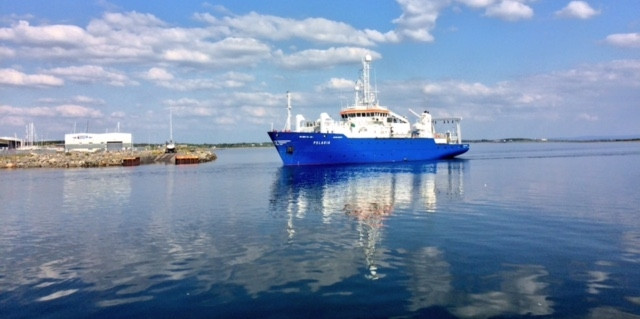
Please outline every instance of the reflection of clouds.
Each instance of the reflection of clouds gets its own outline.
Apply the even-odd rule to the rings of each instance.
[[[640,232],[630,231],[623,233],[622,239],[622,243],[624,251],[623,256],[623,260],[635,263],[640,263]]]
[[[278,290],[285,292],[296,292],[299,288],[293,289],[287,286],[295,283],[296,288],[301,282],[311,291],[316,291],[323,287],[329,286],[340,282],[358,272],[358,253],[352,249],[348,249],[352,244],[349,238],[326,238],[321,234],[305,234],[305,239],[290,243],[287,249],[274,251],[271,243],[264,243],[257,247],[250,247],[245,251],[253,257],[239,260],[234,260],[232,264],[225,263],[223,269],[228,269],[229,276],[225,284],[236,284],[244,287],[249,294],[255,297],[259,292]],[[291,253],[299,250],[300,254]],[[312,254],[304,252],[315,252]]]
[[[586,271],[586,277],[587,293],[593,295],[592,299],[597,299],[596,295],[604,295],[601,298],[611,299],[611,291],[620,285],[616,283],[615,275],[611,275],[615,271],[610,268],[617,266],[613,263],[608,261],[597,261],[594,266],[595,270]],[[613,307],[601,306],[591,309],[590,309],[588,318],[619,318],[640,319],[640,316],[622,311]],[[627,296],[623,298],[625,301],[633,304],[640,305],[640,296]],[[608,269],[610,271],[604,271]]]
[[[543,290],[549,285],[541,281],[541,278],[548,276],[548,272],[541,266],[531,265],[514,265],[512,270],[506,271],[501,274],[501,290],[475,294],[470,294],[464,305],[453,310],[456,315],[463,317],[486,318],[494,316],[515,314],[522,315],[548,315],[553,313],[553,302],[549,301]]]
[[[452,299],[453,288],[451,284],[452,279],[451,268],[450,264],[444,259],[443,252],[436,247],[424,247],[408,258],[407,269],[410,278],[407,284],[411,295],[409,310],[414,311],[436,305],[447,305]]]
[[[636,296],[638,297],[626,297],[625,299],[628,301],[637,305],[640,305],[640,296]]]
[[[49,301],[60,298],[65,297],[74,293],[78,291],[80,289],[69,289],[65,290],[62,290],[58,291],[46,296],[37,299],[37,301],[43,302],[44,301]]]
[[[424,247],[408,258],[407,266],[409,273],[408,289],[412,293],[408,310],[413,312],[438,305],[451,307],[453,313],[457,316],[465,318],[485,318],[508,315],[548,315],[553,313],[552,303],[544,292],[548,284],[542,281],[542,278],[548,276],[548,272],[542,266],[530,265],[511,265],[509,270],[502,272],[496,278],[500,279],[500,290],[467,294],[454,290],[452,283],[454,277],[451,271],[451,266],[444,258],[444,254],[438,247]]]
[[[588,273],[587,292],[590,294],[600,294],[602,289],[609,289],[613,287],[604,283],[610,280],[608,272],[600,271],[589,271]]]
[[[71,258],[63,258],[65,259],[56,260],[45,263],[39,266],[38,273],[35,277],[42,279],[47,279],[64,280],[71,279],[77,277],[77,272],[71,271],[66,270],[65,266],[71,264]]]
[[[639,319],[640,316],[633,314],[624,312],[618,309],[611,307],[597,307],[589,311],[589,315],[585,318],[592,319]]]
[[[140,296],[142,297],[121,298],[111,299],[101,300],[97,302],[97,306],[100,307],[108,307],[117,306],[125,304],[140,302],[152,300],[154,298],[150,296]]]

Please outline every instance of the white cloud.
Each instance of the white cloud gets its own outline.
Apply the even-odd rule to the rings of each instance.
[[[70,104],[65,104],[53,107],[27,107],[23,108],[4,105],[0,105],[0,115],[5,116],[30,117],[58,117],[91,118],[97,118],[102,117],[102,113],[98,110],[78,105]]]
[[[534,14],[533,9],[528,5],[524,3],[532,1],[530,0],[455,0],[455,2],[461,3],[469,7],[476,9],[485,9],[485,16],[501,19],[507,21],[515,21],[532,18]]]
[[[190,91],[204,89],[222,89],[237,88],[245,86],[246,84],[255,80],[254,76],[248,74],[236,72],[228,72],[220,76],[213,78],[181,78],[167,77],[159,71],[154,71],[156,84],[160,86],[179,91]]]
[[[461,116],[474,122],[489,121],[498,121],[502,119],[536,121],[580,120],[590,122],[604,120],[599,114],[606,109],[608,113],[620,111],[611,111],[614,104],[618,110],[624,109],[632,113],[636,104],[619,101],[619,94],[624,94],[630,100],[640,100],[640,60],[620,60],[593,65],[584,65],[571,69],[492,84],[457,80],[451,80],[439,82],[417,82],[382,83],[381,88],[385,100],[395,101],[397,111],[401,111],[404,106],[413,108],[428,107],[436,116]]]
[[[563,80],[561,89],[574,88],[588,88],[584,91],[596,92],[607,87],[640,87],[640,60],[618,60],[609,62],[597,64],[568,70],[561,72],[554,73],[553,76]]]
[[[534,13],[532,8],[523,3],[523,1],[515,0],[503,0],[498,3],[490,5],[486,10],[485,14],[490,17],[494,17],[502,19],[508,21],[515,21],[525,19],[529,19],[533,17]]]
[[[640,33],[625,33],[621,34],[612,34],[606,37],[606,42],[612,45],[620,47],[640,48]]]
[[[68,103],[81,104],[104,105],[105,101],[101,99],[80,95],[77,95],[70,98],[62,98],[64,99],[56,98],[41,98],[37,100],[39,103],[50,104],[70,104]]]
[[[222,68],[230,68],[234,66],[252,66],[269,57],[270,51],[270,47],[262,42],[252,38],[229,37],[216,42],[204,42],[194,41],[195,44],[190,47],[179,47],[164,51],[161,58],[163,60],[180,64],[206,64]]]
[[[26,74],[17,70],[13,69],[0,69],[0,86],[8,86],[31,87],[52,87],[61,86],[64,84],[64,80],[60,78],[51,75],[43,74]]]
[[[151,14],[142,14],[134,12],[126,13],[105,13],[101,18],[92,20],[85,29],[74,25],[55,25],[33,26],[27,21],[22,21],[9,27],[0,28],[0,41],[15,44],[10,50],[2,49],[0,53],[4,55],[11,54],[39,60],[46,59],[75,59],[84,63],[126,63],[164,61],[179,63],[213,63],[221,56],[215,53],[229,54],[229,50],[224,50],[227,44],[232,50],[237,50],[237,44],[233,41],[217,41],[221,35],[213,29],[171,27]],[[253,40],[258,49],[253,51],[257,54],[265,54],[264,45]],[[224,61],[217,66],[226,66]]]
[[[365,54],[369,54],[375,59],[380,58],[381,54],[366,49],[355,47],[341,47],[337,48],[333,47],[325,50],[311,49],[309,50],[299,51],[290,55],[285,55],[281,52],[276,52],[277,63],[285,68],[292,69],[322,68],[329,67],[340,64],[349,64],[360,61]]]
[[[154,81],[166,81],[171,80],[175,77],[165,69],[156,67],[154,67],[150,69],[142,76],[146,79]]]
[[[163,27],[167,24],[151,14],[134,12],[121,13],[115,12],[108,12],[104,14],[102,20],[93,20],[88,29],[94,33],[100,33],[100,31],[104,31],[107,33],[111,33],[114,29],[119,30],[130,30],[138,28],[146,28]]]
[[[279,41],[297,38],[319,43],[328,43],[370,46],[377,42],[396,41],[392,34],[384,34],[374,30],[358,30],[347,24],[322,18],[309,18],[298,20],[268,15],[262,15],[255,12],[251,12],[243,16],[238,16],[218,18],[208,13],[200,13],[193,15],[197,20],[209,23],[219,34],[250,37]]]
[[[263,117],[268,114],[267,113],[267,109],[264,107],[258,107],[244,106],[241,108],[243,112],[251,117]]]
[[[425,1],[419,0],[397,0],[402,10],[402,16],[392,21],[399,26],[395,32],[401,37],[416,41],[425,42],[431,42],[435,39],[430,32],[435,28],[436,21],[442,9],[449,5],[450,1],[446,0]]]
[[[321,91],[330,90],[344,91],[349,90],[353,91],[355,89],[356,83],[355,81],[341,78],[331,78],[330,80],[323,84],[316,87],[316,91],[321,92]]]
[[[14,49],[9,48],[0,46],[0,58],[10,58],[15,57],[16,54]]]
[[[185,106],[190,107],[197,106],[201,106],[202,102],[198,100],[191,98],[180,98],[182,99],[175,100],[171,99],[167,100],[164,101],[164,104],[170,107]]]
[[[63,117],[80,118],[99,118],[103,116],[101,112],[98,110],[78,105],[70,104],[64,104],[66,105],[61,105],[54,108],[56,114]]]
[[[55,68],[47,70],[47,73],[66,78],[72,81],[84,83],[92,83],[105,82],[111,85],[115,86],[136,85],[137,83],[129,79],[124,73],[114,70],[107,70],[101,66],[91,65],[85,65],[81,66],[75,66]]]
[[[244,73],[236,72],[227,72],[223,77],[226,81],[245,82],[251,82],[255,80],[255,78],[253,75]]]
[[[0,40],[10,41],[21,44],[30,44],[38,46],[43,46],[54,45],[72,47],[89,43],[95,43],[95,40],[81,28],[73,25],[58,25],[36,26],[31,26],[28,21],[21,20],[9,28],[0,28]]]
[[[276,107],[284,107],[286,103],[284,99],[284,94],[274,94],[266,92],[249,92],[229,91],[216,94],[214,98],[203,100],[191,98],[169,99],[162,102],[167,106],[172,108],[175,116],[177,114],[183,117],[210,117],[216,124],[225,125],[234,125],[241,122],[252,121],[258,123],[267,124],[262,122],[266,116],[273,114],[266,110]]]
[[[594,10],[587,2],[583,1],[571,1],[567,6],[560,10],[555,13],[557,17],[569,18],[588,19],[598,15],[601,11]]]
[[[203,63],[207,63],[211,61],[211,58],[206,54],[201,52],[185,49],[179,48],[181,49],[173,49],[165,51],[163,55],[164,59],[169,61],[184,62]]]
[[[0,119],[0,125],[3,125],[7,127],[13,126],[18,127],[22,127],[27,124],[27,122],[25,118],[16,116],[1,116]],[[0,114],[2,114],[2,110],[3,106],[1,104],[0,106]]]
[[[466,5],[473,8],[485,8],[495,3],[498,0],[458,0],[456,1]]]
[[[24,19],[8,27],[0,28],[0,41],[4,42],[0,49],[0,57],[14,57],[19,56],[23,59],[67,61],[74,60],[81,64],[90,65],[149,63],[183,66],[205,65],[223,69],[238,67],[253,67],[261,62],[282,54],[263,41],[284,41],[299,39],[318,44],[335,44],[353,47],[370,47],[380,43],[393,43],[405,40],[428,42],[434,39],[432,33],[441,11],[455,0],[422,1],[418,0],[398,0],[402,14],[394,21],[397,29],[385,32],[369,29],[357,29],[347,23],[320,18],[293,19],[251,12],[245,15],[216,17],[208,13],[199,13],[194,15],[197,20],[207,23],[207,27],[173,27],[151,14],[132,12],[110,12],[90,21],[85,28],[74,25],[33,25]],[[490,0],[457,0],[471,7],[485,6],[489,15],[514,20],[533,14],[529,7],[515,0],[506,0],[496,3]],[[119,72],[101,70],[112,75],[102,74],[102,79],[113,85],[135,84]],[[310,50],[295,52],[290,57],[318,56],[333,49],[318,49],[314,51]],[[296,68],[304,65],[290,59],[282,61],[281,65],[291,68]],[[333,65],[329,59],[321,62],[312,63],[312,67]],[[75,76],[76,81],[88,82],[88,77]],[[146,73],[145,78],[170,75]],[[337,64],[345,59],[338,59]]]
[[[115,111],[117,112],[112,112],[109,117],[122,119],[126,118],[126,113],[122,111]]]
[[[218,81],[211,79],[181,79],[174,81],[163,81],[158,83],[160,86],[179,91],[190,91],[208,89],[219,89],[223,87]]]
[[[103,99],[99,99],[86,96],[78,95],[73,97],[72,97],[71,101],[76,102],[74,103],[91,104],[102,105],[106,103]]]
[[[589,114],[585,113],[579,113],[576,119],[579,120],[583,121],[594,122],[599,120],[599,117],[596,115]]]
[[[434,83],[429,83],[423,86],[422,90],[426,94],[442,94],[445,92],[453,93],[457,95],[471,97],[502,96],[506,94],[505,88],[498,85],[494,87],[490,87],[484,84],[476,82],[474,83],[468,83],[460,81],[444,81],[446,82]]]

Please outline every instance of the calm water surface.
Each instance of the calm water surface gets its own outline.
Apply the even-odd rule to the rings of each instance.
[[[218,161],[194,166],[153,165],[127,168],[0,170],[0,318],[249,317],[415,317],[450,318],[532,317],[565,318],[640,318],[640,143],[532,143],[528,144],[473,144],[470,152],[458,160],[410,164],[283,168],[274,149],[218,150]]]

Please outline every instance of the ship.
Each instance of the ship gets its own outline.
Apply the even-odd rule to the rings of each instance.
[[[327,113],[321,113],[316,121],[308,121],[299,113],[295,118],[295,128],[291,129],[291,93],[287,91],[287,116],[284,130],[269,130],[268,134],[285,166],[380,163],[406,162],[450,159],[469,151],[469,144],[462,143],[460,124],[461,117],[435,118],[426,110],[421,113],[408,109],[417,118],[413,124],[405,117],[379,104],[377,90],[371,89],[370,76],[372,55],[365,55],[362,60],[362,69],[355,87],[355,98],[353,104],[341,109],[339,119],[334,119]]]

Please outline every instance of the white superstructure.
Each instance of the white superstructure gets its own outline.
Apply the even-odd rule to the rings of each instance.
[[[370,73],[372,57],[367,54],[362,61],[363,67],[361,76],[355,87],[355,99],[353,105],[343,108],[340,113],[341,120],[334,120],[328,113],[321,113],[319,119],[313,122],[309,122],[301,115],[297,115],[295,119],[295,132],[344,134],[347,138],[433,138],[437,144],[461,143],[460,124],[461,118],[433,119],[427,111],[420,114],[413,112],[419,119],[412,125],[407,118],[398,114],[379,104],[376,93],[370,85]],[[435,129],[443,124],[447,124],[447,130],[442,133],[437,133]],[[286,131],[290,122],[290,96],[288,93],[288,114]]]

